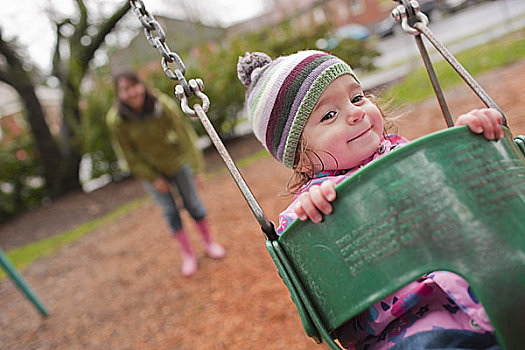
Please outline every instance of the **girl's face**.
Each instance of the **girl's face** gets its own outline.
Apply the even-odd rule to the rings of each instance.
[[[359,165],[378,150],[383,133],[384,124],[382,114],[377,106],[364,96],[362,89],[353,76],[346,74],[337,78],[329,84],[321,95],[304,128],[303,135],[307,140],[306,147],[316,153],[320,160],[315,157],[311,157],[314,162],[314,171],[348,169]]]
[[[141,112],[143,107],[145,96],[145,88],[142,83],[133,81],[126,78],[120,78],[117,83],[117,90],[118,98],[137,112]]]

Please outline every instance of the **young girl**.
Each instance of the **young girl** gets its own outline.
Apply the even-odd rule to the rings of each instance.
[[[273,59],[263,53],[247,53],[245,57],[240,57],[237,69],[239,78],[246,87],[246,109],[255,135],[276,159],[294,171],[289,187],[296,193],[293,203],[280,216],[277,231],[280,235],[294,219],[309,220],[317,223],[333,211],[331,203],[336,197],[335,186],[357,170],[408,142],[404,137],[385,134],[383,114],[376,104],[365,95],[358,79],[348,64],[338,58],[324,52],[309,50]],[[346,348],[367,349],[498,349],[491,325],[484,309],[471,292],[468,284],[458,275],[442,271],[436,271],[424,276],[379,302],[338,329],[335,336]],[[455,125],[467,125],[475,133],[482,134],[489,140],[503,138],[501,113],[491,109],[481,109],[459,116]]]

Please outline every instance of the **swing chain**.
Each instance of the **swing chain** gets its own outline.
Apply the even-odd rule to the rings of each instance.
[[[189,86],[192,92],[192,94],[196,96],[201,99],[202,103],[202,108],[205,112],[208,110],[210,103],[209,98],[202,92],[204,89],[204,85],[202,80],[197,78],[198,79],[191,79],[189,82]],[[195,111],[188,106],[188,99],[182,86],[178,84],[175,88],[175,94],[181,101],[181,107],[184,112],[189,115],[196,115]]]
[[[129,0],[131,7],[136,14],[140,22],[144,28],[146,38],[150,45],[158,50],[162,57],[161,64],[166,76],[172,80],[176,80],[179,84],[175,88],[175,94],[181,101],[181,107],[184,112],[189,115],[195,115],[195,111],[188,106],[188,98],[195,96],[201,100],[203,110],[207,112],[210,104],[209,98],[203,93],[204,85],[201,79],[191,79],[188,83],[184,76],[186,69],[182,60],[176,52],[171,51],[165,41],[166,37],[164,30],[159,23],[154,17],[146,8],[142,0]],[[172,62],[175,67],[173,71],[169,66]]]
[[[397,22],[401,22],[401,26],[403,30],[409,34],[414,35],[420,35],[420,31],[414,28],[413,25],[418,22],[422,23],[426,26],[429,22],[428,17],[420,10],[420,6],[418,2],[414,0],[409,0],[407,6],[403,5],[404,1],[396,1],[402,3],[392,10],[392,16]]]

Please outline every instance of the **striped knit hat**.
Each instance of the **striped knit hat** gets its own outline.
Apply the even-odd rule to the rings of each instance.
[[[288,56],[282,56],[272,61],[268,55],[259,52],[248,53],[243,57],[239,57],[237,68],[238,76],[242,83],[248,88],[246,94],[246,109],[254,134],[267,150],[279,161],[289,168],[293,168],[299,140],[307,120],[322,93],[329,84],[338,77],[344,74],[349,74],[357,78],[348,64],[336,57],[320,51],[308,50],[298,52]]]

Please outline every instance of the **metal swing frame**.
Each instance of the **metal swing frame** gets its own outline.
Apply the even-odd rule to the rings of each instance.
[[[46,317],[49,315],[46,307],[40,300],[36,293],[32,289],[23,277],[18,271],[15,266],[0,247],[0,265],[15,284],[19,289],[25,296],[33,305],[39,312],[42,316]]]
[[[354,262],[352,274],[336,274],[350,266],[330,257],[340,253],[336,233],[328,233],[322,244],[309,245],[312,241],[324,236],[304,228],[308,223],[294,222],[284,234],[278,237],[272,222],[267,218],[206,115],[210,103],[203,91],[204,87],[201,79],[193,79],[187,82],[184,77],[185,69],[181,59],[167,47],[163,30],[150,13],[146,10],[142,0],[129,0],[144,28],[147,40],[162,54],[162,67],[169,78],[178,82],[174,93],[180,100],[182,109],[188,116],[197,116],[203,125],[258,222],[265,237],[267,249],[297,308],[307,335],[320,343],[325,342],[332,350],[341,348],[333,337],[333,331],[345,321],[365,310],[369,306],[420,276],[426,271],[433,271],[436,267],[428,259],[429,254],[419,253],[419,245],[410,253],[411,261],[418,261],[423,265],[404,274],[396,284],[378,292],[364,288],[367,284],[362,282],[359,293],[374,294],[370,298],[351,306],[340,315],[338,309],[344,308],[349,299],[339,302],[332,300],[341,295],[318,295],[331,292],[325,287],[322,274],[334,272],[337,276],[331,283],[338,284],[339,275],[345,280],[345,288],[351,288],[360,281],[359,269],[370,269],[361,262]],[[476,241],[481,248],[471,250],[468,257],[479,264],[485,262],[476,255],[491,254],[506,263],[506,276],[517,280],[519,292],[517,303],[494,304],[494,295],[477,289],[492,321],[497,320],[496,329],[497,338],[505,350],[518,350],[522,343],[516,336],[525,320],[524,316],[517,316],[506,322],[505,315],[512,312],[515,305],[525,308],[525,264],[521,257],[525,255],[525,240],[518,235],[525,235],[523,220],[511,215],[508,219],[518,228],[517,237],[508,226],[502,234],[505,238],[499,241],[493,233],[496,229],[489,224],[487,229],[476,223],[470,230],[471,235],[464,240],[456,242],[457,246],[467,249],[473,244],[469,239],[475,237],[478,230],[488,233],[484,241],[497,242],[498,248],[495,253],[478,237]],[[504,177],[504,170],[518,169],[520,176],[525,175],[525,137],[519,136],[513,139],[507,128],[504,140],[487,147],[488,142],[461,127],[434,133],[395,152],[378,160],[364,172],[352,177],[337,190],[346,195],[352,195],[353,189],[365,186],[366,175],[379,176],[375,169],[382,166],[392,168],[413,156],[417,158],[431,159],[435,154],[411,152],[415,150],[425,152],[430,148],[438,148],[444,139],[459,149],[467,149],[467,153],[482,148],[483,155],[507,166],[496,178],[480,177],[479,182],[485,183]],[[427,27],[428,19],[420,10],[417,1],[393,0],[399,3],[392,14],[406,32],[414,36],[447,125],[453,127],[453,122],[424,44],[421,38],[421,33],[429,40],[471,88],[486,106],[501,110],[447,49],[438,41]],[[473,272],[474,288],[487,280],[486,271],[497,284],[492,283],[492,291],[505,284],[506,280],[489,269],[476,269],[475,263],[467,272]],[[505,198],[511,198],[516,209],[525,212],[525,183],[519,178],[515,181],[507,176],[503,185],[512,184],[519,188]],[[407,261],[402,258],[397,260],[371,261],[372,272],[379,275],[396,268],[401,269]],[[323,223],[323,229],[329,231],[331,225],[347,225],[338,221],[337,208],[334,202],[334,215],[330,215]],[[458,266],[448,263],[452,258],[446,254],[437,257],[439,268],[455,271]],[[458,229],[460,224],[451,226],[441,220],[441,228],[431,235],[443,235],[451,229]],[[305,254],[306,247],[313,251],[317,247],[330,250],[330,254]],[[455,254],[460,266],[470,264],[463,261],[465,253],[456,249]],[[191,109],[187,103],[192,96],[200,100],[201,104],[195,103]],[[403,237],[405,242],[418,241],[416,235]],[[512,291],[504,290],[504,295],[515,297]],[[383,240],[377,244],[390,244],[394,240]],[[334,263],[327,270],[316,269]],[[453,168],[455,163],[447,163],[446,168]],[[428,226],[434,222],[430,221],[419,224]],[[356,280],[348,284],[349,275]],[[344,208],[351,209],[348,205],[340,205]],[[490,299],[489,307],[484,303]],[[318,228],[320,224],[309,225]],[[507,120],[503,117],[504,127]],[[416,232],[423,237],[424,233]],[[175,66],[173,71],[170,64]]]

